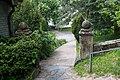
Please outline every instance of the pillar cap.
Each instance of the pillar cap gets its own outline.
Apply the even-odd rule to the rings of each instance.
[[[87,20],[86,20],[82,22],[82,28],[87,29],[89,29],[91,26],[90,22]]]

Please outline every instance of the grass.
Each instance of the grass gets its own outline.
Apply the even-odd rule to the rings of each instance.
[[[110,51],[112,52],[105,53],[99,56],[94,56],[93,59],[93,71],[91,74],[89,68],[89,64],[90,60],[88,59],[83,60],[80,62],[75,66],[75,70],[77,71],[80,76],[84,76],[91,75],[95,74],[99,76],[112,75],[114,75],[120,77],[120,50],[116,50],[114,51]],[[120,38],[120,34],[119,36],[112,35],[114,34],[108,34],[110,35],[98,36],[94,36],[94,42],[102,42],[110,40],[118,39]],[[78,57],[80,54],[80,44],[78,43],[76,43],[77,46],[76,47]]]
[[[80,42],[79,44],[76,40],[76,46],[77,56],[80,56]]]
[[[120,77],[120,50],[115,50],[117,51],[112,51],[105,54],[103,54],[100,56],[94,56],[93,59],[93,73],[89,73],[89,59],[84,60],[76,65],[75,68],[75,69],[78,73],[79,75],[84,76],[94,74],[101,76],[103,76],[107,74],[110,74],[115,75]]]

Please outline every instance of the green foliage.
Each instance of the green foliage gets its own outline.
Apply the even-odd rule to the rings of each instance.
[[[39,8],[37,9],[41,12],[38,13],[42,14],[42,15],[45,19],[47,22],[48,23],[50,21],[52,21],[55,25],[58,21],[58,17],[60,16],[59,12],[60,0],[26,0],[32,3],[34,7]]]
[[[80,56],[80,43],[76,42],[76,52],[77,56]]]
[[[102,42],[112,40],[119,39],[120,37],[120,35],[116,35],[112,34],[109,35],[108,33],[107,35],[97,36],[92,37],[94,38],[94,42]]]
[[[117,51],[112,51],[107,53],[100,56],[97,56],[93,57],[93,73],[92,74],[100,75],[104,76],[108,74],[119,76],[120,74],[120,66],[119,68],[120,64],[120,50],[115,50]],[[75,70],[79,73],[78,74],[82,76],[86,76],[90,74],[89,71],[89,59],[87,59],[81,62],[75,66]]]
[[[71,13],[75,14],[74,13],[77,9],[79,14],[80,13],[94,25],[94,29],[97,30],[106,29],[110,30],[108,29],[113,29],[112,33],[114,31],[115,34],[120,34],[120,27],[119,29],[120,23],[120,1],[116,0],[68,0],[67,2],[67,6],[69,3],[69,8],[65,11],[70,12],[66,15],[70,15]],[[114,27],[114,28],[111,27],[115,26]],[[72,9],[74,10],[69,10]]]
[[[0,42],[7,43],[8,40],[9,39],[0,35]]]
[[[48,29],[48,25],[44,17],[42,17],[42,16],[38,8],[38,7],[35,6],[33,2],[26,0],[28,1],[24,1],[20,6],[19,4],[17,8],[15,8],[15,11],[13,15],[13,23],[15,30],[17,28],[19,23],[22,22],[26,22],[31,29],[32,31],[37,30],[43,31],[41,30],[47,31]]]
[[[100,30],[94,30],[94,36],[99,36],[110,35],[114,33],[113,29],[102,29]]]
[[[102,42],[110,40],[119,39],[120,37],[120,35],[116,35],[114,34],[114,30],[112,29],[103,29],[99,30],[94,30],[94,37],[93,38],[95,39],[92,39],[96,42]]]
[[[72,32],[79,43],[79,32],[81,28],[82,23],[84,20],[82,15],[80,14],[74,18],[72,25]]]
[[[119,20],[120,22],[119,18],[120,20],[119,14],[120,16],[119,12],[120,14],[119,9],[120,11],[120,6],[118,5],[120,5],[119,1],[107,1],[103,3],[101,4],[103,4],[103,8],[101,12],[100,10],[100,13],[102,17],[102,18],[105,23],[106,24],[111,28],[113,25],[114,27],[114,32],[116,35],[120,34],[119,30],[120,32],[119,24]]]
[[[31,40],[27,41],[21,40],[19,41],[15,44],[8,46],[5,44],[1,43],[0,48],[1,52],[0,53],[0,76],[1,76],[0,78],[3,80],[7,80],[9,76],[9,80],[13,80],[11,78],[13,75],[15,78],[15,80],[19,78],[21,78],[27,75],[33,68],[34,66],[35,68],[36,59],[38,59],[38,49],[34,49],[39,47],[36,46],[36,44],[34,40]]]
[[[13,38],[9,38],[11,39],[6,38],[7,41],[3,42],[0,43],[0,79],[3,80],[17,80],[21,78],[26,78],[26,75],[27,77],[29,73],[33,73],[31,71],[33,70],[38,62],[38,60],[46,59],[54,50],[55,49],[65,43],[66,42],[62,40],[62,41],[57,40],[55,34],[51,32],[43,32],[42,34],[37,30],[38,31],[34,31],[31,35],[27,36],[23,35],[24,36],[20,36]],[[3,41],[3,37],[2,39],[0,39],[2,41]]]

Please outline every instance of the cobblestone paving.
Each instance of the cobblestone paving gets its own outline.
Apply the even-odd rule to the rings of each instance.
[[[41,61],[39,64],[41,66],[41,70],[42,70],[36,79],[33,80],[120,80],[120,79],[112,77],[113,76],[105,77],[97,77],[93,76],[91,77],[87,76],[89,77],[78,77],[76,73],[73,69],[74,64],[76,56],[75,51],[76,51],[76,47],[75,43],[76,44],[73,36],[72,33],[68,32],[63,32],[65,33],[61,32],[63,33],[57,31],[53,31],[57,34],[57,38],[60,39],[67,39],[68,43],[62,46],[55,50],[51,56],[46,60]],[[68,34],[67,35],[67,36],[64,35]]]

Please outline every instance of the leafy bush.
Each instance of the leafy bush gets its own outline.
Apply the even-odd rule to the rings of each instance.
[[[0,35],[0,42],[7,43],[8,40],[9,39]]]
[[[42,16],[39,10],[35,5],[33,2],[29,1],[24,1],[23,3],[16,8],[15,7],[15,11],[13,15],[13,24],[15,29],[17,29],[19,23],[23,21],[24,22],[26,22],[31,29],[32,31],[40,29],[40,31],[43,30],[43,31],[47,31],[48,29],[48,24],[44,17]]]
[[[4,79],[8,80],[7,79],[7,78],[13,76],[17,78],[20,78],[24,76],[29,73],[29,70],[33,70],[32,69],[35,65],[36,60],[38,56],[36,55],[38,55],[37,51],[39,50],[35,49],[32,48],[36,47],[36,44],[34,40],[29,41],[25,41],[21,40],[19,41],[15,44],[10,46],[4,45],[6,44],[1,44],[1,48],[4,48],[0,51],[2,51],[0,55],[0,63],[1,63],[0,67],[0,71],[1,79],[5,80]]]
[[[36,64],[39,61],[37,60],[46,59],[54,50],[54,49],[58,47],[59,44],[59,47],[61,42],[64,43],[64,40],[63,42],[56,39],[55,37],[56,37],[54,33],[50,32],[43,32],[42,34],[37,30],[35,31],[30,35],[28,36],[22,35],[24,36],[19,36],[14,38],[6,39],[7,40],[6,42],[8,43],[2,42],[0,44],[0,77],[1,75],[0,79],[3,80],[16,80],[20,78],[25,78],[25,76],[26,76],[34,69]]]
[[[79,43],[79,33],[82,23],[84,20],[81,14],[80,14],[74,18],[72,25],[72,32]]]
[[[100,30],[94,30],[94,36],[100,36],[109,35],[114,33],[113,29],[102,29]]]

